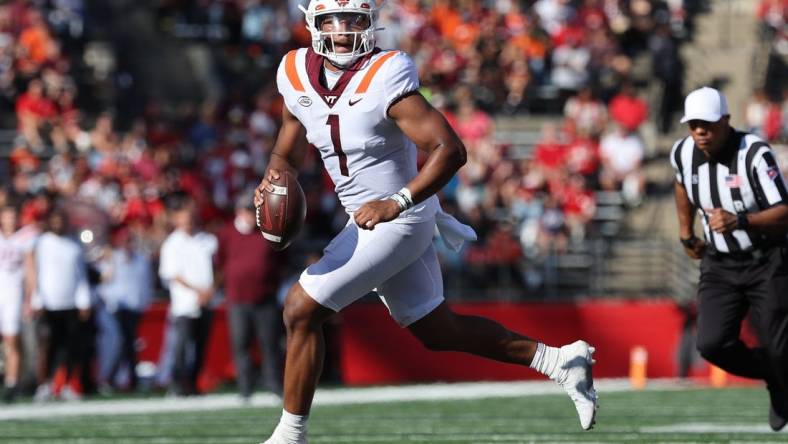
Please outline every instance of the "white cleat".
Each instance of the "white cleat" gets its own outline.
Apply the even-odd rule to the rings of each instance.
[[[562,380],[557,381],[569,395],[573,402],[578,414],[581,426],[585,430],[589,430],[595,425],[595,416],[598,405],[598,398],[593,385],[592,366],[595,362],[593,355],[595,348],[584,341],[580,340],[560,348],[561,357],[563,364]]]
[[[306,438],[303,438],[295,442],[288,441],[277,437],[278,436],[271,436],[269,439],[264,442],[260,443],[261,444],[307,444],[307,442]]]
[[[33,401],[36,403],[40,403],[52,401],[54,398],[54,396],[51,385],[48,383],[43,383],[37,387],[36,391],[33,397]]]

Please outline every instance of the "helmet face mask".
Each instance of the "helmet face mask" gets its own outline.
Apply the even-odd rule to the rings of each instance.
[[[341,31],[342,24],[346,22],[348,31],[357,32],[362,32],[371,27],[370,15],[359,13],[328,13],[315,16],[316,28],[324,32],[334,32]]]
[[[306,26],[312,37],[312,47],[315,52],[327,58],[331,63],[340,67],[348,67],[361,57],[372,52],[375,47],[375,26],[379,1],[373,0],[311,0],[307,9],[301,8],[306,17]]]

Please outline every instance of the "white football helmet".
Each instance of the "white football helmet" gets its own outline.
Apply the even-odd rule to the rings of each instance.
[[[306,27],[311,33],[313,50],[317,53],[326,57],[334,64],[341,67],[347,67],[364,55],[371,53],[375,47],[375,38],[376,24],[379,9],[382,5],[383,0],[310,0],[308,7],[298,6],[306,17]],[[353,37],[353,46],[350,52],[337,52],[334,38],[338,35],[348,35]],[[336,29],[341,17],[348,19],[346,29],[337,31],[322,31],[322,25],[327,20],[333,20]]]

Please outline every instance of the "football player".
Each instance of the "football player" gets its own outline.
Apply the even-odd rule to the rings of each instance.
[[[287,338],[283,414],[267,444],[306,443],[306,423],[323,360],[324,348],[322,325],[330,317],[375,288],[393,318],[431,350],[460,351],[533,368],[561,384],[574,401],[583,430],[592,428],[597,401],[591,374],[593,348],[581,340],[557,349],[508,330],[487,318],[455,314],[444,301],[442,277],[432,241],[436,225],[445,242],[458,249],[464,240],[476,240],[474,231],[441,211],[436,195],[466,161],[465,148],[443,116],[420,95],[417,71],[411,59],[400,51],[383,51],[375,46],[376,19],[380,5],[371,0],[312,0],[304,11],[312,40],[311,47],[292,51],[283,58],[277,74],[278,89],[284,99],[283,122],[265,177],[256,190],[255,206],[263,205],[263,190],[274,191],[270,184],[285,170],[297,173],[309,143],[317,147],[350,221],[326,248],[321,259],[307,268],[288,293],[284,309]],[[420,171],[416,168],[417,147],[430,155]]]
[[[3,350],[6,364],[3,400],[10,403],[16,397],[20,365],[19,336],[23,306],[29,304],[29,294],[34,280],[33,273],[33,260],[32,251],[37,234],[36,230],[32,226],[18,227],[18,213],[14,206],[6,204],[0,208],[0,290],[0,333],[2,334]]]

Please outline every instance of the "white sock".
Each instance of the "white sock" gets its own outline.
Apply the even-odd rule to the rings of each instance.
[[[288,443],[297,443],[302,440],[303,440],[306,435],[306,431],[308,415],[295,415],[290,413],[283,409],[282,415],[279,423],[274,431],[274,435]]]
[[[537,349],[530,365],[531,368],[545,375],[552,380],[560,383],[565,375],[566,371],[562,368],[563,360],[561,357],[559,348],[548,346],[540,342],[541,343],[537,343]]]

